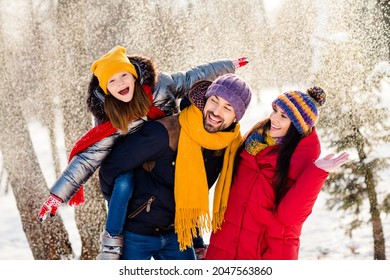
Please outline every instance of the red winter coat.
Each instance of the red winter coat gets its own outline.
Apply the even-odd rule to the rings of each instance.
[[[233,182],[225,215],[225,220],[220,230],[211,235],[209,247],[207,251],[206,259],[242,259],[246,260],[250,259],[279,260],[298,259],[301,231],[303,223],[311,213],[314,204],[328,173],[316,167],[313,162],[320,156],[320,143],[315,128],[312,133],[302,139],[296,148],[291,159],[288,182],[288,191],[279,206],[277,212],[273,211],[275,197],[273,188],[271,183],[274,175],[277,157],[276,153],[270,153],[276,147],[268,147],[255,156],[251,155],[244,149],[240,156],[240,161]]]

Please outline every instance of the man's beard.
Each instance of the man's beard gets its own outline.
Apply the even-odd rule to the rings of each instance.
[[[204,128],[207,132],[212,133],[214,133],[222,130],[222,125],[223,127],[224,123],[223,121],[219,126],[214,126],[208,123],[207,122],[207,118],[208,114],[206,114],[203,118],[203,122]]]

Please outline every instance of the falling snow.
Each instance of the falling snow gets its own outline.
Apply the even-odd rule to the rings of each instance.
[[[69,148],[92,124],[85,105],[85,96],[90,76],[89,67],[92,61],[115,45],[124,45],[128,52],[152,56],[159,71],[179,71],[211,60],[247,56],[251,63],[236,72],[247,80],[256,94],[247,114],[242,121],[242,129],[245,133],[254,123],[270,112],[269,104],[277,94],[290,89],[304,90],[314,84],[321,85],[329,92],[329,100],[321,115],[319,126],[324,152],[336,150],[331,141],[349,133],[352,126],[358,124],[373,146],[368,158],[389,158],[389,141],[373,142],[383,127],[376,125],[381,121],[389,124],[390,88],[389,41],[384,32],[385,26],[376,0],[299,0],[197,1],[193,0],[159,1],[50,1],[0,0],[0,51],[2,86],[0,90],[0,102],[2,109],[0,116],[0,180],[0,203],[1,221],[0,259],[34,259],[21,226],[35,215],[20,217],[17,210],[30,204],[34,212],[42,201],[33,196],[51,185],[66,163],[66,155]],[[303,230],[301,259],[373,259],[371,224],[367,222],[350,237],[343,233],[350,217],[340,212],[326,209],[325,204],[329,194],[322,192]],[[65,206],[60,212],[77,258],[80,254],[80,242],[71,208]],[[382,199],[390,192],[385,188],[390,179],[387,169],[378,173],[378,200]],[[385,239],[390,240],[389,216],[382,215]],[[368,205],[363,204],[364,220],[369,221]],[[358,154],[351,149],[353,159],[358,161]],[[15,183],[11,188],[7,182],[11,178]],[[390,248],[387,244],[387,256],[390,257]]]

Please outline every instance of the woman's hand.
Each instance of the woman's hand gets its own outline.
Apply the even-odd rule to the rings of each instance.
[[[323,158],[317,160],[313,163],[319,168],[322,169],[327,172],[333,172],[349,160],[349,154],[346,152],[341,153],[338,157],[334,157],[334,154],[330,154],[326,156]]]

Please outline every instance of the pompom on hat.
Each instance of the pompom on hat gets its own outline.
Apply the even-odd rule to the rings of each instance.
[[[136,78],[138,78],[138,75],[134,65],[131,63],[126,55],[126,49],[121,46],[117,46],[112,49],[106,54],[92,64],[91,69],[92,73],[99,79],[99,85],[103,90],[105,94],[108,94],[107,87],[108,82],[111,77],[116,74],[120,72],[128,72],[132,74]]]
[[[205,95],[205,98],[208,98],[213,95],[222,97],[233,107],[236,117],[237,121],[241,120],[250,102],[252,94],[251,88],[249,86],[242,78],[234,74],[226,74],[219,77],[209,86]]]
[[[212,81],[206,80],[201,80],[194,83],[189,92],[188,95],[189,98],[191,103],[195,105],[200,111],[203,111],[205,104],[207,100],[205,97],[207,90],[212,83]]]
[[[287,115],[300,134],[304,135],[308,134],[315,125],[318,120],[319,115],[318,108],[322,106],[326,101],[326,92],[322,88],[318,87],[315,87],[307,89],[306,93],[298,91],[290,91],[283,94],[277,97],[272,103],[272,105],[278,105]]]

